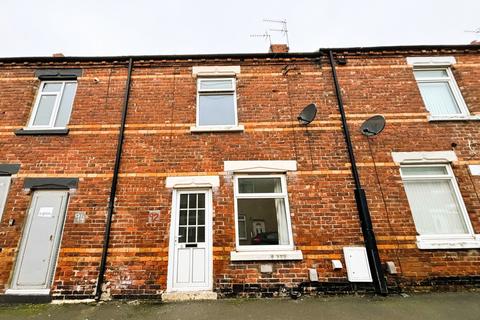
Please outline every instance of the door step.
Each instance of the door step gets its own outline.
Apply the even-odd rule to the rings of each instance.
[[[162,296],[162,301],[167,302],[189,301],[196,300],[216,300],[217,298],[217,294],[216,292],[208,291],[194,291],[192,292],[173,292],[163,293]]]
[[[49,303],[53,300],[51,295],[36,295],[20,294],[22,295],[14,294],[3,294],[5,295],[0,295],[0,303],[21,303],[40,304]]]

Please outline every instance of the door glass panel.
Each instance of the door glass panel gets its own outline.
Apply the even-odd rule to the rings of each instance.
[[[203,194],[198,194],[198,208],[205,208],[205,194],[201,193]]]
[[[187,203],[188,195],[186,194],[181,194],[180,197],[180,208],[182,209],[186,209],[187,207]]]
[[[197,206],[197,194],[189,194],[189,198],[188,205],[189,203],[189,208],[196,208]]]
[[[191,242],[196,242],[196,228],[194,227],[189,227],[188,230],[188,240],[189,244]]]
[[[187,239],[186,234],[186,229],[187,231],[186,227],[180,227],[179,230],[179,237],[178,241],[181,243],[185,243]]]
[[[197,211],[195,210],[189,210],[189,215],[188,224],[191,225],[189,226],[196,225],[196,221]]]
[[[182,225],[187,225],[187,210],[180,210],[180,216],[179,223],[182,227]]]
[[[55,104],[55,103],[57,96],[55,95],[43,95],[45,96],[41,96],[39,104],[36,113],[33,123],[34,126],[47,126],[50,124],[50,120],[52,115]]]
[[[205,242],[205,227],[198,227],[197,236],[197,242]]]
[[[205,210],[198,210],[198,225],[204,225],[205,223]]]

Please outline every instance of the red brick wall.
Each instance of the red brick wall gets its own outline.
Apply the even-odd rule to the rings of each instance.
[[[214,289],[226,295],[248,291],[273,295],[308,280],[308,268],[316,268],[321,282],[346,282],[346,270],[332,271],[330,259],[343,259],[342,247],[363,244],[353,192],[354,188],[329,66],[324,56],[321,62],[306,58],[270,59],[158,60],[135,62],[126,131],[106,275],[109,289],[113,295],[156,295],[166,289],[172,191],[165,186],[166,176],[189,175],[220,175],[220,187],[213,190]],[[362,183],[366,191],[382,260],[395,262],[400,269],[399,276],[389,276],[389,283],[400,281],[406,285],[439,277],[458,277],[479,276],[480,250],[418,250],[415,241],[415,228],[397,166],[392,162],[391,151],[450,151],[452,142],[457,144],[455,151],[459,159],[453,168],[475,231],[480,233],[480,177],[469,177],[467,164],[480,163],[476,154],[480,136],[477,121],[430,123],[410,66],[404,57],[422,55],[453,55],[458,60],[453,72],[471,113],[479,113],[480,59],[477,53],[447,52],[411,52],[343,53],[348,63],[337,68]],[[27,122],[38,83],[33,77],[34,66],[0,66],[0,109],[0,141],[5,152],[1,154],[0,163],[22,163],[21,171],[14,178],[1,226],[0,285],[7,288],[30,197],[21,191],[24,178],[38,174],[81,177],[78,191],[71,196],[53,289],[56,295],[92,295],[98,273],[106,209],[114,162],[121,106],[126,77],[126,66],[85,62],[83,75],[79,80],[68,137],[20,137],[13,134],[14,128],[20,128]],[[303,251],[304,259],[298,262],[230,262],[230,253],[235,247],[233,176],[224,172],[223,163],[227,160],[297,160],[298,171],[286,174],[295,247]],[[192,74],[192,65],[241,65],[241,72],[237,78],[238,120],[246,127],[244,132],[214,133],[191,133],[189,127],[195,124],[196,81]],[[377,165],[375,170],[366,138],[359,133],[360,124],[373,114],[383,114],[388,122],[385,131],[369,141]],[[307,127],[300,127],[295,119],[303,107],[313,102],[319,107],[316,120]],[[73,224],[74,211],[86,211],[86,224]],[[273,273],[259,273],[262,263],[272,263]],[[160,211],[159,220],[149,221],[149,212]],[[16,218],[15,226],[7,226],[8,218]]]

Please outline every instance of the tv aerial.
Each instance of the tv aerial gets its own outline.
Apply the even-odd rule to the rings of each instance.
[[[311,103],[304,108],[297,118],[297,119],[301,125],[307,125],[312,122],[315,118],[316,117],[317,109],[316,105],[313,103]]]
[[[256,34],[250,35],[250,37],[254,37],[263,38],[269,41],[270,44],[272,44],[272,39],[271,41],[272,36],[271,32],[278,32],[284,37],[288,47],[289,45],[290,47],[289,41],[287,23],[286,19],[277,20],[273,19],[263,19],[264,24],[265,23],[274,24],[280,25],[280,28],[268,28],[265,32],[264,34]]]
[[[362,134],[368,137],[370,136],[374,136],[378,134],[383,131],[386,122],[384,117],[381,115],[376,115],[368,119],[361,125],[360,130]]]

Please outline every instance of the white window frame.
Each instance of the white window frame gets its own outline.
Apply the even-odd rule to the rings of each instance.
[[[413,70],[414,74],[415,75],[415,71],[446,71],[448,77],[434,77],[418,79],[416,76],[415,77],[417,84],[424,83],[447,83],[454,97],[454,99],[460,111],[460,114],[441,114],[435,115],[431,114],[432,119],[434,118],[469,117],[470,113],[459,88],[455,80],[454,76],[450,67],[448,66],[437,66],[433,67],[423,66],[415,66]],[[424,100],[424,104],[427,110],[429,109]],[[421,91],[420,85],[418,90]],[[423,101],[423,95],[422,98]]]
[[[454,195],[459,207],[461,216],[462,217],[467,228],[467,233],[463,234],[450,234],[428,235],[417,235],[417,246],[421,249],[444,249],[467,248],[480,248],[480,237],[474,233],[473,227],[456,180],[452,169],[449,163],[409,163],[400,165],[400,175],[403,182],[423,180],[450,180],[454,193]],[[425,175],[405,176],[402,172],[401,168],[407,168],[410,167],[444,167],[448,173],[444,175]]]
[[[11,176],[7,175],[1,175],[0,178],[1,179],[5,178],[6,182],[5,194],[0,195],[0,221],[2,220],[4,211],[6,205],[9,192],[11,183]]]
[[[221,131],[244,131],[244,126],[238,124],[237,94],[236,81],[236,77],[198,77],[197,80],[196,112],[196,126],[190,128],[191,132],[198,132]],[[202,94],[211,95],[220,94],[218,95],[230,94],[233,96],[234,110],[234,124],[224,125],[200,125],[200,97]],[[201,82],[204,81],[216,81],[214,80],[221,81],[229,80],[231,84],[231,89],[201,89]]]
[[[74,96],[75,98],[77,87],[79,87],[76,80],[67,80],[63,81],[59,80],[52,80],[50,81],[41,81],[38,91],[33,109],[27,126],[25,130],[50,129],[66,129],[66,127],[55,127],[55,123],[57,119],[61,101],[64,93],[65,85],[68,83],[73,83],[77,84],[75,88]],[[56,96],[55,104],[50,117],[50,121],[48,125],[44,126],[34,126],[33,124],[38,111],[40,101],[43,96]],[[48,83],[49,84],[63,84],[59,92],[43,92],[44,85]],[[73,109],[73,101],[71,107]]]
[[[235,228],[236,250],[240,252],[257,251],[255,252],[264,251],[290,251],[294,249],[293,236],[291,221],[287,187],[285,175],[273,174],[271,175],[235,175],[234,180],[234,199],[235,221]],[[240,241],[238,229],[238,199],[283,199],[284,203],[287,223],[289,244],[287,245],[244,245],[240,246]],[[258,178],[280,178],[282,191],[281,193],[239,193],[238,180],[242,178],[249,178],[253,179]]]

